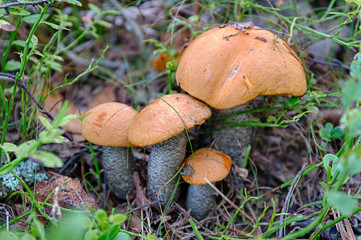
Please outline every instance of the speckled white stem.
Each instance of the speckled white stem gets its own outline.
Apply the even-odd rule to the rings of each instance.
[[[248,146],[251,142],[252,127],[232,127],[234,128],[229,128],[218,131],[213,132],[212,137],[214,140],[214,148],[230,156],[232,160],[232,164],[242,165],[246,151]],[[228,115],[239,112],[244,111],[251,109],[250,102],[242,105],[234,107],[230,109],[220,110],[214,110],[212,114],[212,120],[219,120]],[[250,121],[251,114],[241,114],[229,118],[224,122],[243,122]]]
[[[191,209],[191,213],[190,213],[195,219],[200,220],[206,218],[213,207],[214,191],[210,185],[206,184],[204,185],[191,185],[189,186],[186,200],[186,210]]]
[[[135,164],[131,150],[125,147],[121,147],[117,148],[113,147],[103,147],[103,163],[105,178],[110,190],[120,199],[126,199],[127,194],[134,186],[132,175],[135,169]]]
[[[186,133],[182,131],[182,133],[167,140],[161,143],[153,145],[150,155],[148,165],[148,195],[153,201],[158,200],[158,191],[159,193],[159,200],[163,200],[162,205],[165,205],[169,199],[177,181],[177,177],[174,177],[178,170],[179,170],[183,162],[185,157],[187,141]],[[168,183],[168,181],[174,176],[173,180]]]

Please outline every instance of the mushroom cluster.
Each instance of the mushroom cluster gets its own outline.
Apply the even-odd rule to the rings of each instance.
[[[251,109],[249,101],[261,95],[273,95],[286,94],[294,96],[302,96],[306,90],[306,80],[302,63],[290,46],[271,32],[252,25],[245,28],[230,24],[223,27],[217,27],[205,32],[196,38],[186,49],[181,56],[176,75],[177,84],[190,95],[181,93],[165,95],[151,103],[138,113],[132,107],[119,103],[109,103],[98,106],[88,111],[83,120],[81,132],[84,137],[91,142],[104,146],[103,155],[104,172],[110,189],[120,198],[126,198],[126,194],[133,186],[131,175],[136,168],[129,147],[136,146],[152,146],[148,164],[147,194],[153,200],[160,200],[162,205],[166,204],[171,197],[176,181],[176,176],[183,164],[186,173],[182,176],[185,181],[191,184],[188,189],[186,207],[196,219],[204,219],[212,208],[214,190],[207,183],[223,180],[229,172],[233,162],[241,165],[246,147],[251,141],[251,128],[238,127],[219,131],[213,148],[202,148],[195,152],[184,161],[186,153],[186,147],[189,140],[187,130],[201,124],[212,115],[212,111],[206,104],[213,108],[214,118],[219,119],[234,115],[226,121],[241,122],[249,121],[250,114],[236,114]]]

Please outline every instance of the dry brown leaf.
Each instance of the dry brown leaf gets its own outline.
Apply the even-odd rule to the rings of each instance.
[[[98,93],[94,98],[89,105],[89,109],[101,104],[109,102],[116,102],[117,100],[115,93],[116,91],[116,87],[113,85],[107,85],[109,86],[105,86],[103,90]]]

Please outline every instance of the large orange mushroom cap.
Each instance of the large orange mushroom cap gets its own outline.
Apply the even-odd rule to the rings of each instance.
[[[134,108],[122,103],[114,102],[108,102],[97,106],[90,109],[84,116],[81,126],[81,133],[83,137],[92,143],[104,146],[115,147],[125,147],[129,146],[128,135],[128,131],[134,119],[137,112]]]
[[[288,94],[294,96],[300,96],[304,94],[306,90],[306,80],[304,70],[301,61],[287,43],[281,39],[276,37],[272,32],[265,30],[257,30],[256,26],[249,29],[245,29],[246,33],[229,25],[226,27],[217,27],[205,32],[196,38],[185,50],[181,57],[176,74],[177,83],[180,84],[181,88],[193,96],[207,103],[217,109],[225,109],[243,104],[261,95],[273,95]]]
[[[195,172],[188,175],[188,174],[182,176],[184,180],[190,184],[195,185],[202,185],[207,184],[205,177],[211,182],[215,182],[223,180],[228,174],[230,170],[232,162],[230,157],[223,153],[211,148],[201,148],[188,157],[185,161],[185,166],[191,167]]]
[[[179,134],[185,130],[201,124],[211,116],[211,111],[207,105],[186,94],[177,93],[179,94],[172,94],[166,95],[156,100],[150,104],[140,112],[137,115],[129,131],[129,141],[136,146],[147,146],[162,142],[170,138]]]

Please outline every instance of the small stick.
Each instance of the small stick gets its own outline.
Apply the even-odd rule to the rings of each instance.
[[[35,6],[33,5],[44,4],[49,5],[52,3],[48,0],[38,0],[40,1],[24,2],[12,2],[1,5],[0,4],[0,8],[5,8],[5,9],[12,6],[30,5]]]

